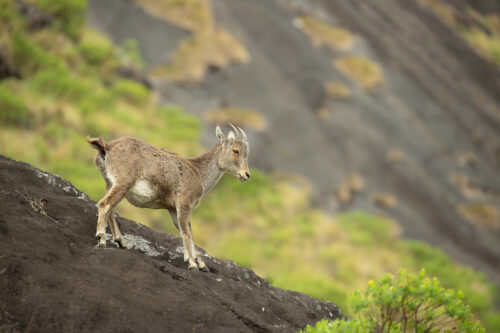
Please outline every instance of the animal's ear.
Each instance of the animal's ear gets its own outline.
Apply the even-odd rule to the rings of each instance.
[[[225,140],[225,136],[222,131],[219,125],[217,125],[215,130],[217,138],[221,141]]]
[[[228,137],[226,137],[230,140],[234,140],[236,138],[235,134],[232,130],[228,133]]]

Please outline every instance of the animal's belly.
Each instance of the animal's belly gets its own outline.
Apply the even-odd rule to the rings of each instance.
[[[159,208],[163,208],[162,203],[158,195],[157,191],[152,184],[148,181],[144,179],[139,179],[129,191],[125,197],[132,204],[138,207],[145,208],[152,208],[156,209]]]

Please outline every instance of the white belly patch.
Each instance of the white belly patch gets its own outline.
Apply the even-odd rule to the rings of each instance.
[[[150,182],[144,179],[140,179],[136,181],[136,182],[126,195],[127,200],[134,205],[139,207],[152,208],[159,208],[157,200],[157,194],[154,188]]]

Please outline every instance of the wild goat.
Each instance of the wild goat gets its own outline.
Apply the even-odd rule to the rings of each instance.
[[[185,158],[177,154],[152,145],[133,137],[122,137],[106,142],[101,138],[86,138],[92,147],[98,150],[94,160],[106,183],[106,194],[98,203],[98,216],[96,236],[99,246],[106,247],[106,226],[109,224],[115,242],[123,248],[125,244],[115,219],[113,208],[125,197],[132,204],[138,207],[168,210],[174,224],[180,232],[184,248],[184,261],[189,263],[189,268],[209,271],[193,241],[190,220],[191,211],[198,205],[202,197],[215,186],[226,171],[231,173],[243,182],[250,178],[248,163],[249,145],[247,136],[243,130],[230,124],[233,129],[225,136],[219,126],[216,127],[216,135],[220,141],[211,150],[196,158]]]

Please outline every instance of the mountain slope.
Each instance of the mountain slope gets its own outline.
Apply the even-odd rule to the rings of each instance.
[[[0,328],[12,326],[17,330],[43,332],[160,332],[286,332],[295,331],[322,318],[336,319],[342,316],[339,308],[333,303],[320,301],[303,294],[271,287],[267,281],[255,275],[251,269],[243,268],[229,261],[221,260],[205,255],[210,272],[188,271],[182,257],[181,240],[177,237],[157,232],[138,223],[119,217],[118,222],[128,242],[128,250],[117,249],[110,241],[106,249],[95,248],[94,234],[97,210],[94,202],[68,182],[55,175],[38,170],[29,165],[0,156]]]

